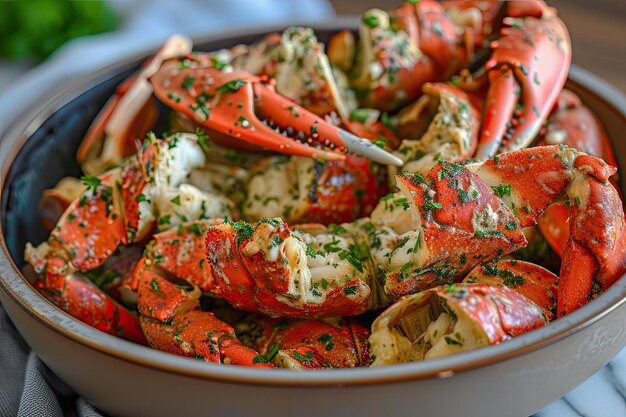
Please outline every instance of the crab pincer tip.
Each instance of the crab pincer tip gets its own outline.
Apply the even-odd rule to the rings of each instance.
[[[372,161],[387,165],[402,166],[403,162],[401,159],[392,154],[368,140],[360,138],[344,130],[338,129],[342,140],[347,151],[352,154],[363,157]]]

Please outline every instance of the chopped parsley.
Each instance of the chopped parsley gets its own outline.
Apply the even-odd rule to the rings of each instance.
[[[497,196],[501,198],[505,196],[511,196],[511,185],[505,184],[499,184],[501,185],[493,186],[491,187],[494,192]]]
[[[423,205],[422,208],[425,210],[431,210],[440,209],[442,208],[442,204],[437,202],[430,201],[426,201]]]
[[[224,84],[217,88],[217,91],[223,93],[234,92],[238,91],[241,87],[247,84],[247,82],[241,79],[234,79]]]
[[[252,360],[253,364],[262,363],[269,363],[278,352],[280,350],[280,346],[278,344],[274,343],[273,343],[268,350],[267,354],[265,355],[259,355],[255,356]]]
[[[101,181],[98,177],[90,175],[86,175],[81,177],[81,180],[84,185],[89,189],[95,190],[101,183]]]
[[[196,78],[191,76],[186,76],[181,85],[182,88],[184,89],[188,89],[193,86],[194,83]]]
[[[304,363],[309,363],[313,357],[313,352],[309,350],[308,350],[305,355],[300,354],[298,351],[293,351],[292,356],[293,354],[293,357],[300,361]]]
[[[379,25],[379,20],[377,16],[373,15],[369,14],[371,15],[367,15],[363,16],[362,21],[365,25],[372,29],[378,27]]]

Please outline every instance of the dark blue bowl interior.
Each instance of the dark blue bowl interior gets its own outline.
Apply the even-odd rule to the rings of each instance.
[[[76,152],[82,138],[92,121],[107,100],[113,93],[116,85],[132,72],[125,71],[102,82],[77,97],[58,110],[39,127],[26,142],[14,161],[8,175],[2,197],[2,225],[8,248],[14,261],[21,267],[23,260],[23,250],[27,242],[37,244],[46,239],[49,232],[42,225],[39,209],[39,201],[44,190],[53,187],[64,176],[81,176],[81,170],[75,158]]]

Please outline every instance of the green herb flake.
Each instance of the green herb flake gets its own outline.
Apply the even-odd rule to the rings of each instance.
[[[175,103],[179,103],[182,102],[183,98],[183,97],[176,93],[172,92],[168,92],[167,94],[167,98],[175,102]]]
[[[247,82],[241,79],[234,79],[224,84],[217,88],[217,91],[223,93],[234,92],[238,91],[241,87],[247,84]]]
[[[144,202],[150,203],[151,202],[149,198],[145,195],[144,194],[140,194],[136,196],[135,201],[139,203]]]
[[[359,108],[361,109],[356,109],[351,112],[349,116],[349,120],[364,123],[374,116],[375,114],[375,110],[370,109],[366,108]]]
[[[228,65],[228,62],[222,61],[220,57],[217,55],[211,55],[210,57],[211,63],[213,67],[221,71],[222,70]]]
[[[501,198],[505,196],[511,196],[511,185],[505,184],[499,184],[501,185],[493,186],[491,187],[494,192],[497,196]]]
[[[440,209],[442,208],[442,204],[437,202],[430,201],[426,201],[423,205],[422,208],[425,210],[431,210]]]
[[[191,76],[186,76],[181,85],[182,88],[184,89],[188,89],[193,86],[194,83],[196,78]]]
[[[306,363],[310,362],[313,357],[313,352],[309,350],[308,350],[305,355],[300,354],[298,351],[293,351],[292,356],[293,354],[293,357],[300,361],[304,363]]]
[[[379,20],[377,16],[373,15],[364,15],[362,19],[362,22],[367,26],[372,29],[378,27],[379,23]]]
[[[357,293],[357,287],[356,285],[352,285],[344,288],[343,291],[344,295],[348,296],[349,295],[356,295]]]
[[[95,192],[95,190],[101,183],[101,181],[98,177],[90,175],[86,175],[81,177],[81,180],[84,185],[89,189],[93,189]]]
[[[193,234],[197,236],[201,236],[202,235],[204,231],[202,226],[198,223],[193,223],[188,227],[188,231]]]
[[[266,355],[259,355],[255,356],[252,360],[253,364],[262,363],[269,363],[278,352],[280,350],[280,346],[278,344],[274,343],[273,343],[269,349]]]

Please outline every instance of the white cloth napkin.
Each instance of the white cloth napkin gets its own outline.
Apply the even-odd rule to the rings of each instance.
[[[264,24],[279,22],[287,23],[297,20],[310,20],[325,19],[333,16],[334,11],[328,0],[119,0],[110,2],[123,16],[123,22],[119,31],[81,38],[68,42],[47,60],[26,73],[4,91],[0,97],[0,136],[16,117],[24,113],[30,106],[56,89],[82,75],[113,61],[133,55],[149,46],[156,48],[171,34],[182,33],[190,36]]]

